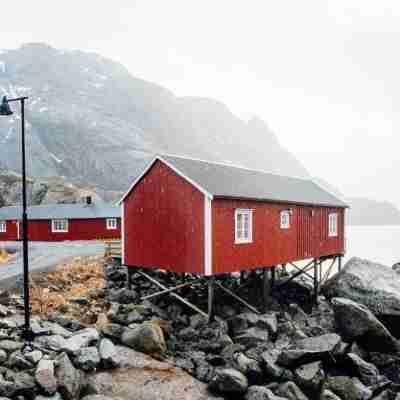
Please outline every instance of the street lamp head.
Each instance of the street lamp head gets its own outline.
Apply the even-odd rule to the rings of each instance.
[[[0,116],[8,116],[13,114],[12,110],[11,109],[7,100],[6,96],[3,96],[2,103],[1,101],[0,108]]]

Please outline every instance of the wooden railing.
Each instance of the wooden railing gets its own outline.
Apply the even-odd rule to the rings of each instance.
[[[105,245],[105,257],[121,259],[122,257],[122,244],[120,239],[106,239],[105,241],[104,239]]]

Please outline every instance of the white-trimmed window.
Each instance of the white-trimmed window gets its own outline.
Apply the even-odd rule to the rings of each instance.
[[[289,229],[290,227],[290,211],[288,210],[284,210],[280,212],[280,228],[283,229]]]
[[[6,228],[7,226],[6,221],[0,221],[0,233],[4,233],[6,232]]]
[[[338,214],[336,213],[330,213],[328,216],[328,236],[331,237],[336,237],[338,234]]]
[[[106,221],[106,226],[107,230],[113,230],[117,229],[117,218],[107,218]]]
[[[252,243],[252,209],[235,209],[235,243]]]
[[[59,232],[68,232],[68,220],[66,219],[56,219],[52,220],[52,232],[56,233]]]

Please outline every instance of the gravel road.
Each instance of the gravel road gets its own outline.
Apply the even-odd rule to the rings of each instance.
[[[30,242],[29,247],[29,268],[30,272],[37,272],[51,270],[61,263],[75,257],[83,256],[104,255],[104,243],[100,241],[67,241],[65,242]],[[16,257],[11,259],[11,261],[5,264],[0,264],[0,288],[5,289],[16,287],[21,279],[23,269],[22,264],[22,242],[0,242],[0,249],[5,249],[12,252],[17,251]]]

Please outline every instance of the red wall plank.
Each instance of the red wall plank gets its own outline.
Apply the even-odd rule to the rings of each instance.
[[[129,266],[139,266],[149,268],[157,267],[176,272],[183,272],[203,274],[204,270],[204,195],[198,190],[168,167],[158,160],[126,198],[123,204],[124,210],[124,230],[125,252],[124,263]]]
[[[28,232],[29,240],[34,241],[53,241],[76,240],[95,240],[119,238],[121,237],[121,225],[120,218],[117,218],[118,222],[117,229],[113,230],[108,230],[106,227],[106,219],[75,219],[69,220],[68,225],[69,225],[68,232],[63,232],[53,233],[51,230],[51,220],[28,220]],[[17,240],[17,227],[15,221],[7,221],[7,233],[0,233],[0,241],[13,240]]]
[[[17,221],[6,221],[6,232],[0,232],[0,241],[13,241],[17,240]]]
[[[303,259],[343,253],[344,249],[344,222],[342,209],[331,209],[323,207],[306,207],[249,201],[222,199],[216,199],[212,201],[213,249],[213,273],[222,273],[270,266]],[[246,244],[235,244],[235,225],[234,216],[236,208],[253,209],[253,242]],[[338,212],[338,237],[328,237],[328,212]],[[280,211],[290,209],[292,210],[289,229],[280,229]]]

